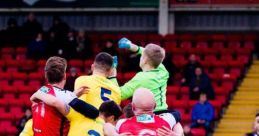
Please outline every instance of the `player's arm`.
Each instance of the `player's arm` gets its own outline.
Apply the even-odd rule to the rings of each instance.
[[[120,49],[121,48],[128,49],[133,52],[140,54],[144,53],[143,52],[143,50],[144,48],[137,45],[133,43],[128,39],[127,38],[124,38],[120,39],[118,43]]]
[[[31,98],[31,101],[40,100],[47,104],[48,105],[52,106],[58,109],[60,113],[64,114],[62,115],[67,115],[69,112],[69,106],[71,106],[74,110],[87,117],[94,119],[99,116],[99,111],[93,106],[79,99],[72,93],[67,93],[66,99],[65,102],[62,101],[58,99],[58,98],[48,94],[44,93],[40,91],[35,92]]]
[[[184,136],[184,134],[182,130],[180,133],[180,129],[183,129],[178,127],[179,126],[175,126],[173,130],[170,129],[164,126],[161,126],[163,127],[156,130],[157,134],[157,136]]]
[[[129,98],[133,96],[134,91],[141,86],[141,79],[142,75],[139,73],[137,73],[133,78],[122,86],[120,87],[121,93],[121,99],[124,100]]]
[[[68,113],[69,107],[66,106],[64,102],[63,102],[57,98],[53,96],[40,91],[38,91],[36,92],[32,95],[30,99],[31,101],[35,101],[39,100],[42,101],[48,105],[52,106],[56,108],[57,108],[58,111],[64,115],[66,115]]]

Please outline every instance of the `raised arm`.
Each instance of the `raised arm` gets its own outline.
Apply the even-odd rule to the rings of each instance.
[[[119,40],[118,45],[119,48],[127,49],[133,52],[140,54],[142,54],[143,51],[143,47],[141,47],[131,42],[130,40],[126,38],[123,38]]]

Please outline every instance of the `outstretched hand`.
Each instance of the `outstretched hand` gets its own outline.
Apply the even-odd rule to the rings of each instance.
[[[132,47],[131,46],[132,42],[126,38],[121,38],[118,43],[119,47],[120,48],[124,48],[128,49]]]

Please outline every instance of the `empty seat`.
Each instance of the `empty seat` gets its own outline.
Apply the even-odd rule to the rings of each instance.
[[[17,93],[17,90],[16,86],[8,85],[2,85],[1,87],[0,85],[0,90],[4,93]]]
[[[124,73],[123,77],[126,82],[130,80],[134,77],[136,73],[134,72],[126,72],[128,73]]]
[[[15,51],[17,54],[26,54],[27,52],[27,48],[25,47],[17,47]]]
[[[201,128],[192,128],[191,130],[191,134],[194,136],[205,136],[206,134],[206,132],[204,128],[200,127]]]
[[[24,114],[23,110],[22,112],[22,107],[14,106],[15,107],[11,107],[10,110],[11,115],[17,119],[20,119]]]
[[[178,86],[167,86],[167,92],[165,93],[169,94],[173,94],[177,95],[179,93],[180,89],[180,87]]]
[[[15,50],[13,47],[5,47],[1,49],[1,54],[14,54]]]
[[[16,72],[11,74],[13,79],[15,79],[18,80],[16,79],[21,80],[27,80],[27,74],[26,73]]]
[[[37,80],[41,81],[45,78],[44,77],[43,73],[39,72],[31,72],[33,73],[29,73],[28,78],[28,79],[33,80]]]
[[[67,63],[72,67],[76,67],[80,68],[84,66],[82,65],[84,65],[82,60],[78,60],[74,59],[72,60],[71,60]]]

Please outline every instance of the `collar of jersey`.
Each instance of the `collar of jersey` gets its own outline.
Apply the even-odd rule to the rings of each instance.
[[[99,117],[98,118],[97,117],[95,121],[100,124],[105,124],[105,123],[104,119],[103,119]]]
[[[91,75],[97,77],[97,78],[106,79],[106,77],[105,76],[95,75]]]

